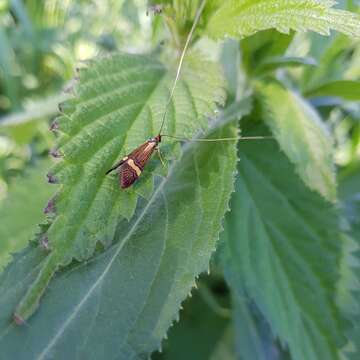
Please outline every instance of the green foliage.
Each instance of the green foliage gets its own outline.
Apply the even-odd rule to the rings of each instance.
[[[165,123],[164,133],[190,139],[182,143],[165,136],[159,146],[167,165],[163,168],[155,152],[135,186],[122,191],[117,174],[104,174],[117,161],[158,132],[175,74],[178,58],[202,0],[153,0],[146,15],[146,2],[137,0],[41,1],[0,2],[0,199],[6,198],[0,207],[0,261],[33,237],[35,216],[39,222],[46,189],[34,164],[42,164],[49,152],[57,159],[47,178],[59,184],[57,194],[48,202],[46,219],[32,242],[12,259],[0,276],[0,359],[101,358],[144,359],[163,347],[151,357],[158,360],[189,359],[355,360],[359,358],[360,275],[359,242],[359,165],[360,131],[358,95],[360,44],[352,35],[359,35],[359,8],[354,1],[341,1],[335,9],[334,1],[316,0],[240,0],[207,0],[191,41]],[[239,132],[234,122],[246,115],[241,121],[242,136],[258,136],[256,140],[235,142]],[[226,232],[217,250],[217,241],[227,209]],[[332,29],[346,33],[324,37],[304,29],[326,34]],[[232,138],[221,142],[194,142],[205,138]],[[197,280],[198,290],[193,290],[196,278],[206,269],[210,274]],[[221,44],[207,38],[234,37]],[[236,191],[229,206],[237,168]],[[60,117],[52,119],[60,100]],[[57,139],[47,130],[51,121]],[[227,94],[225,110],[218,109]],[[190,291],[194,294],[179,310]],[[79,68],[74,80],[69,82],[75,68]],[[212,62],[203,60],[206,53]]]
[[[307,91],[306,96],[312,97],[321,96],[328,96],[339,97],[347,100],[354,101],[360,101],[360,81],[344,80],[338,80],[340,81],[335,81],[323,84],[311,90]]]
[[[168,338],[163,344],[161,353],[156,353],[151,357],[155,360],[164,360],[168,359],[175,360],[181,360],[185,358],[191,360],[198,360],[235,359],[235,350],[233,341],[227,341],[229,338],[232,340],[233,332],[231,320],[226,311],[229,306],[228,293],[218,297],[211,287],[220,286],[222,284],[209,284],[200,280],[199,285],[199,291],[194,293],[194,295],[185,302],[181,314],[179,323],[174,324],[169,331]],[[214,305],[211,301],[218,298],[221,300],[222,308],[218,304]],[[224,357],[219,357],[220,352]]]
[[[268,67],[267,63],[272,63],[277,62],[279,65],[279,59],[283,58],[294,37],[294,33],[288,34],[283,34],[274,30],[259,31],[253,35],[243,39],[240,42],[240,46],[242,51],[243,65],[245,67],[246,73],[251,75],[254,73],[262,74],[259,70],[263,65],[266,69]]]
[[[47,186],[42,182],[45,178],[46,170],[49,165],[49,161],[44,161],[39,164],[25,173],[22,179],[16,180],[16,183],[11,186],[6,199],[0,202],[0,216],[1,220],[0,227],[0,270],[5,266],[10,259],[10,254],[23,248],[27,243],[31,234],[35,234],[37,224],[42,220],[42,211],[53,190],[52,186]]]
[[[304,92],[317,88],[323,84],[339,80],[344,80],[345,74],[349,68],[352,59],[355,60],[351,55],[356,47],[356,42],[352,39],[341,34],[335,33],[333,36],[325,38],[317,34],[311,34],[309,37],[310,44],[309,55],[315,58],[321,66],[314,68],[307,68],[302,75],[300,80],[302,89],[304,89]]]
[[[342,278],[338,290],[338,301],[344,312],[352,323],[353,327],[348,330],[348,335],[350,342],[346,350],[349,359],[354,360],[358,358],[360,350],[360,327],[359,323],[360,303],[360,263],[359,259],[360,247],[360,203],[359,192],[360,170],[359,166],[352,164],[351,168],[342,175],[340,185],[340,196],[342,201],[342,205],[345,209],[346,230],[347,234],[344,237],[345,245],[341,267]]]
[[[271,57],[262,62],[258,69],[257,70],[258,73],[264,73],[269,71],[273,71],[277,69],[287,67],[310,66],[315,66],[318,64],[317,63],[314,59],[310,58],[298,57],[292,57],[284,56],[282,57]]]
[[[298,95],[276,83],[270,83],[265,85],[259,85],[258,89],[263,107],[263,117],[266,123],[271,129],[282,149],[290,159],[296,166],[297,171],[301,177],[310,188],[316,190],[326,198],[332,201],[336,200],[336,184],[333,160],[333,145],[330,133],[326,128],[318,114]]]
[[[17,258],[14,264],[8,267],[0,280],[1,305],[0,323],[1,333],[0,346],[5,357],[46,359],[51,355],[57,358],[91,357],[99,358],[105,354],[114,354],[120,359],[140,358],[158,348],[169,326],[176,318],[181,303],[194,285],[194,278],[201,272],[208,269],[210,255],[214,251],[224,214],[227,209],[230,195],[233,190],[233,178],[237,160],[235,143],[188,144],[181,159],[171,164],[168,177],[158,180],[156,189],[147,201],[142,200],[130,222],[125,219],[118,223],[114,244],[105,251],[97,254],[88,262],[83,262],[56,276],[36,315],[31,319],[32,331],[26,332],[26,347],[19,347],[19,336],[24,330],[8,322],[14,307],[34,279],[34,264],[39,265],[34,258],[41,257],[39,249],[31,247]],[[235,126],[231,124],[222,129],[212,132],[211,137],[234,136],[237,132]],[[106,350],[99,336],[107,342]],[[15,290],[10,284],[16,283]]]
[[[66,100],[69,97],[65,94],[60,94],[62,95],[55,96],[35,102],[31,103],[22,111],[14,113],[4,116],[0,118],[0,129],[4,131],[7,129],[39,119],[44,118],[58,114],[58,104]]]
[[[42,1],[34,0],[14,0],[7,1],[9,10],[0,13],[0,86],[3,98],[0,98],[0,114],[22,109],[27,100],[45,97],[58,93],[65,82],[71,79],[77,62],[99,54],[107,53],[116,50],[119,42],[124,45],[130,43],[133,47],[134,40],[139,42],[139,24],[135,24],[124,16],[125,12],[122,8],[128,3],[123,0],[96,0],[82,1],[60,0],[46,0]],[[145,2],[141,5],[145,10]]]
[[[344,342],[343,321],[335,302],[335,289],[339,276],[337,267],[341,254],[341,242],[338,215],[334,208],[317,194],[309,190],[295,173],[293,167],[275,144],[268,142],[266,144],[246,143],[239,146],[239,175],[236,185],[236,192],[232,199],[231,206],[232,211],[227,218],[225,235],[226,246],[222,259],[230,286],[238,290],[239,295],[243,290],[254,300],[270,323],[273,331],[282,341],[287,343],[293,359],[337,359],[337,350]]]
[[[219,39],[230,36],[233,37],[242,38],[253,34],[259,31],[274,28],[280,32],[287,33],[291,30],[300,31],[311,30],[326,35],[333,29],[344,33],[350,36],[360,36],[360,17],[350,12],[332,8],[335,2],[331,0],[245,0],[238,1],[227,0],[219,2],[217,9],[211,17],[207,26],[207,32],[212,38]]]
[[[32,314],[38,305],[39,298],[56,270],[61,266],[66,266],[74,259],[81,261],[87,259],[93,254],[96,244],[100,241],[105,247],[112,243],[120,217],[131,219],[136,207],[138,193],[149,199],[153,190],[152,169],[143,173],[137,185],[128,191],[119,191],[119,182],[116,176],[104,176],[114,162],[128,154],[151,136],[155,136],[160,127],[161,119],[159,115],[164,109],[173,75],[158,61],[149,57],[122,54],[94,62],[80,71],[80,80],[76,90],[77,97],[63,104],[64,115],[56,120],[58,130],[64,134],[59,138],[57,151],[63,158],[49,174],[50,181],[59,182],[63,185],[62,189],[56,200],[57,215],[47,233],[51,253],[40,272],[37,280],[31,288],[17,310],[19,316],[26,319]],[[206,127],[205,114],[211,114],[214,109],[215,102],[223,102],[222,79],[216,66],[203,62],[195,57],[190,57],[184,70],[182,79],[173,98],[171,113],[164,128],[164,132],[171,135],[191,137],[198,130]]]
[[[233,317],[235,337],[236,351],[241,360],[252,359],[265,360],[269,358],[269,354],[271,354],[274,360],[283,358],[285,351],[281,351],[280,347],[276,344],[268,325],[264,317],[261,317],[255,305],[246,297],[242,294],[237,293],[239,287],[235,287],[233,291],[237,294],[233,297]]]

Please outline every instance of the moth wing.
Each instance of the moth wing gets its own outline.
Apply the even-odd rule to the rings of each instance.
[[[135,170],[134,170],[127,162],[123,164],[120,170],[119,177],[120,175],[120,184],[123,189],[130,187],[138,178],[138,176]]]
[[[142,170],[144,170],[143,169],[153,153],[156,147],[156,143],[152,142],[147,142],[141,145],[131,153],[129,154],[129,158],[133,159],[136,165]]]

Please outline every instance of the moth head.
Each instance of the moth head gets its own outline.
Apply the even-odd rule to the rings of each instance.
[[[157,143],[160,143],[161,141],[161,136],[160,134],[158,135],[157,136],[150,139],[149,141]]]

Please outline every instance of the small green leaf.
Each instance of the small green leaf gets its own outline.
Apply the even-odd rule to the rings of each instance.
[[[252,74],[261,64],[271,58],[277,58],[285,56],[286,52],[294,37],[294,31],[290,34],[284,34],[272,29],[259,32],[251,36],[242,39],[240,43],[242,52],[242,63],[243,63],[247,73]]]
[[[130,219],[134,213],[139,195],[149,199],[153,190],[153,175],[160,172],[161,163],[155,159],[147,166],[135,186],[125,191],[120,189],[118,175],[104,175],[117,160],[122,158],[153,136],[158,133],[175,72],[173,68],[168,68],[155,58],[148,56],[124,54],[117,54],[110,57],[90,62],[87,67],[80,69],[80,79],[75,91],[76,96],[61,105],[63,114],[56,121],[53,127],[61,134],[55,150],[62,158],[48,174],[50,182],[62,183],[61,191],[56,198],[56,216],[47,233],[49,245],[51,252],[44,262],[37,278],[17,308],[16,314],[26,320],[37,308],[40,298],[54,274],[62,266],[66,266],[74,259],[81,261],[90,258],[99,242],[108,247],[113,241],[118,223],[124,218]],[[194,54],[187,57],[170,107],[164,128],[164,133],[182,137],[190,137],[195,133],[207,127],[207,115],[212,114],[216,107],[216,102],[224,102],[223,79],[218,67],[214,64],[202,60]],[[167,139],[173,145],[174,141]]]
[[[345,36],[345,35],[337,33],[330,37],[325,38],[317,34],[309,34],[308,36],[311,48],[310,48],[308,56],[314,57],[321,66],[315,67],[309,67],[305,68],[299,80],[301,89],[305,92],[309,90],[317,87],[321,84],[345,78],[345,72],[349,66],[348,62],[356,42],[351,38]]]
[[[275,57],[267,59],[259,65],[260,66],[256,69],[256,73],[262,73],[276,70],[280,68],[288,67],[309,66],[316,66],[317,64],[316,60],[312,58],[296,57],[282,56],[280,57]]]
[[[337,81],[334,81],[323,84],[306,92],[306,97],[317,97],[328,96],[339,97],[351,101],[360,101],[360,81],[350,80],[341,80]]]
[[[288,157],[295,165],[297,171],[306,184],[312,189],[317,191],[329,200],[335,201],[336,197],[336,184],[335,171],[333,159],[333,142],[331,137],[320,117],[312,107],[303,99],[298,95],[276,83],[270,83],[268,84],[259,84],[258,89],[263,108],[263,116],[266,123],[270,128],[281,147]]]
[[[284,33],[289,33],[290,30],[301,31],[311,30],[326,35],[333,29],[351,36],[356,36],[360,37],[360,19],[359,15],[346,11],[332,8],[336,1],[328,0],[242,0],[238,1],[228,0],[224,0],[219,4],[217,9],[210,18],[207,27],[207,33],[216,40],[227,36],[241,38],[251,35],[259,31],[273,28]]]
[[[210,257],[215,248],[223,219],[232,192],[237,159],[235,142],[186,143],[182,158],[171,165],[168,177],[156,180],[156,189],[148,201],[141,200],[131,221],[121,220],[116,230],[116,242],[103,252],[97,252],[90,261],[74,264],[56,274],[50,289],[43,298],[42,305],[27,326],[20,327],[11,322],[11,315],[14,307],[34,280],[44,259],[39,248],[28,249],[9,266],[0,278],[0,343],[1,353],[4,358],[22,358],[43,360],[49,358],[116,358],[125,360],[147,358],[151,352],[159,348],[160,343],[172,322],[177,318],[180,305],[194,285],[196,276],[208,269]],[[210,137],[234,137],[237,133],[237,127],[231,124],[212,133]]]
[[[43,216],[42,210],[46,205],[48,199],[54,189],[50,185],[46,184],[46,167],[47,169],[51,161],[42,161],[36,166],[25,173],[24,177],[20,179],[16,179],[15,183],[11,185],[6,199],[0,202],[0,262],[0,270],[4,267],[11,258],[10,254],[26,246],[30,236],[35,233],[37,224],[42,220]]]
[[[337,212],[333,206],[316,193],[307,188],[296,174],[292,165],[274,142],[264,142],[260,144],[253,142],[242,142],[239,147],[239,174],[236,184],[236,191],[231,202],[231,212],[228,214],[225,229],[226,246],[222,259],[230,285],[235,293],[239,294],[243,291],[251,297],[269,322],[274,333],[283,343],[287,344],[294,360],[339,359],[337,354],[344,342],[344,321],[335,302],[337,283],[339,279],[338,268],[342,247]]]

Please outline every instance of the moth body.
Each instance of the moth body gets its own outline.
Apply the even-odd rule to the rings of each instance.
[[[119,168],[119,179],[121,188],[125,189],[133,185],[137,179],[138,179],[147,163],[161,141],[161,136],[160,134],[150,139],[141,145],[128,155],[126,156],[111,168],[107,173],[107,174],[118,168]]]

